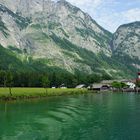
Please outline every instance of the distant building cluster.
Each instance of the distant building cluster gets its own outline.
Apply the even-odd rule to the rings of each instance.
[[[139,91],[139,87],[138,83],[140,83],[140,72],[138,72],[138,75],[136,79],[132,80],[125,79],[121,80],[104,80],[100,83],[94,83],[88,86],[87,86],[84,84],[82,84],[75,87],[77,88],[88,88],[89,90],[100,91],[110,91],[108,90],[113,91],[133,91],[131,92],[135,91]],[[116,86],[113,85],[117,84],[116,85]],[[120,87],[119,85],[120,83]]]

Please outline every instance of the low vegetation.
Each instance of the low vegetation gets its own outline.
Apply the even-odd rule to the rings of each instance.
[[[0,88],[0,100],[12,100],[23,99],[38,98],[46,97],[51,96],[69,95],[72,94],[84,94],[88,93],[87,90],[87,89],[60,89],[61,88],[53,89],[49,88],[48,87],[47,92],[46,94],[46,89],[42,88],[14,88],[10,89],[12,90],[12,95],[9,94],[9,89],[7,88]]]
[[[125,83],[121,82],[119,82],[115,81],[111,84],[113,88],[120,89],[128,87],[127,86]]]

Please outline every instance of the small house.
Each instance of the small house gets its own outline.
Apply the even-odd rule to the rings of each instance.
[[[77,85],[76,88],[79,89],[86,88],[86,85],[84,84],[80,84],[82,85]]]
[[[64,85],[66,84],[61,84],[59,87],[59,88],[64,89],[68,88]]]
[[[95,84],[92,84],[90,87],[91,91],[92,90],[100,91],[102,87],[102,84],[97,84],[99,83]]]
[[[98,83],[94,83],[96,84],[93,84],[89,87],[92,87],[89,89],[97,91],[106,90],[110,90],[111,86],[106,84]]]

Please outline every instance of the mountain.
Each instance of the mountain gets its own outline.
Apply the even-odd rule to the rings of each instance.
[[[50,69],[61,69],[73,73],[77,71],[87,74],[93,74],[91,73],[102,74],[106,74],[113,77],[122,77],[127,75],[128,72],[130,75],[134,72],[128,69],[128,67],[123,64],[119,61],[114,52],[119,48],[115,43],[116,37],[116,33],[113,37],[113,34],[103,28],[94,20],[86,13],[64,0],[61,0],[56,2],[49,0],[12,0],[0,0],[0,41],[1,47],[7,51],[12,53],[20,63],[28,69],[38,71],[44,71]],[[7,63],[4,58],[2,64]],[[110,42],[112,42],[112,49],[110,46]]]
[[[140,67],[140,21],[136,21],[138,22],[128,23],[130,24],[121,25],[114,34],[113,37],[111,46],[113,51],[113,55],[115,58],[119,58],[117,59],[122,62],[126,65],[128,65],[128,68],[133,70],[136,69],[138,70]]]
[[[126,24],[119,27],[113,37],[113,51],[118,52],[119,52],[119,51],[124,53],[128,55],[133,58],[134,57],[138,57],[140,60],[140,46],[139,48],[140,44],[140,22],[133,22],[135,23]]]

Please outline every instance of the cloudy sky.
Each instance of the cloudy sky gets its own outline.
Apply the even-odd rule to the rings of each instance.
[[[80,8],[84,11],[90,14],[93,18],[94,19],[102,26],[106,29],[112,31],[110,32],[114,32],[118,27],[118,26],[122,24],[131,22],[136,21],[140,21],[140,0],[66,0],[68,1],[74,5]]]

